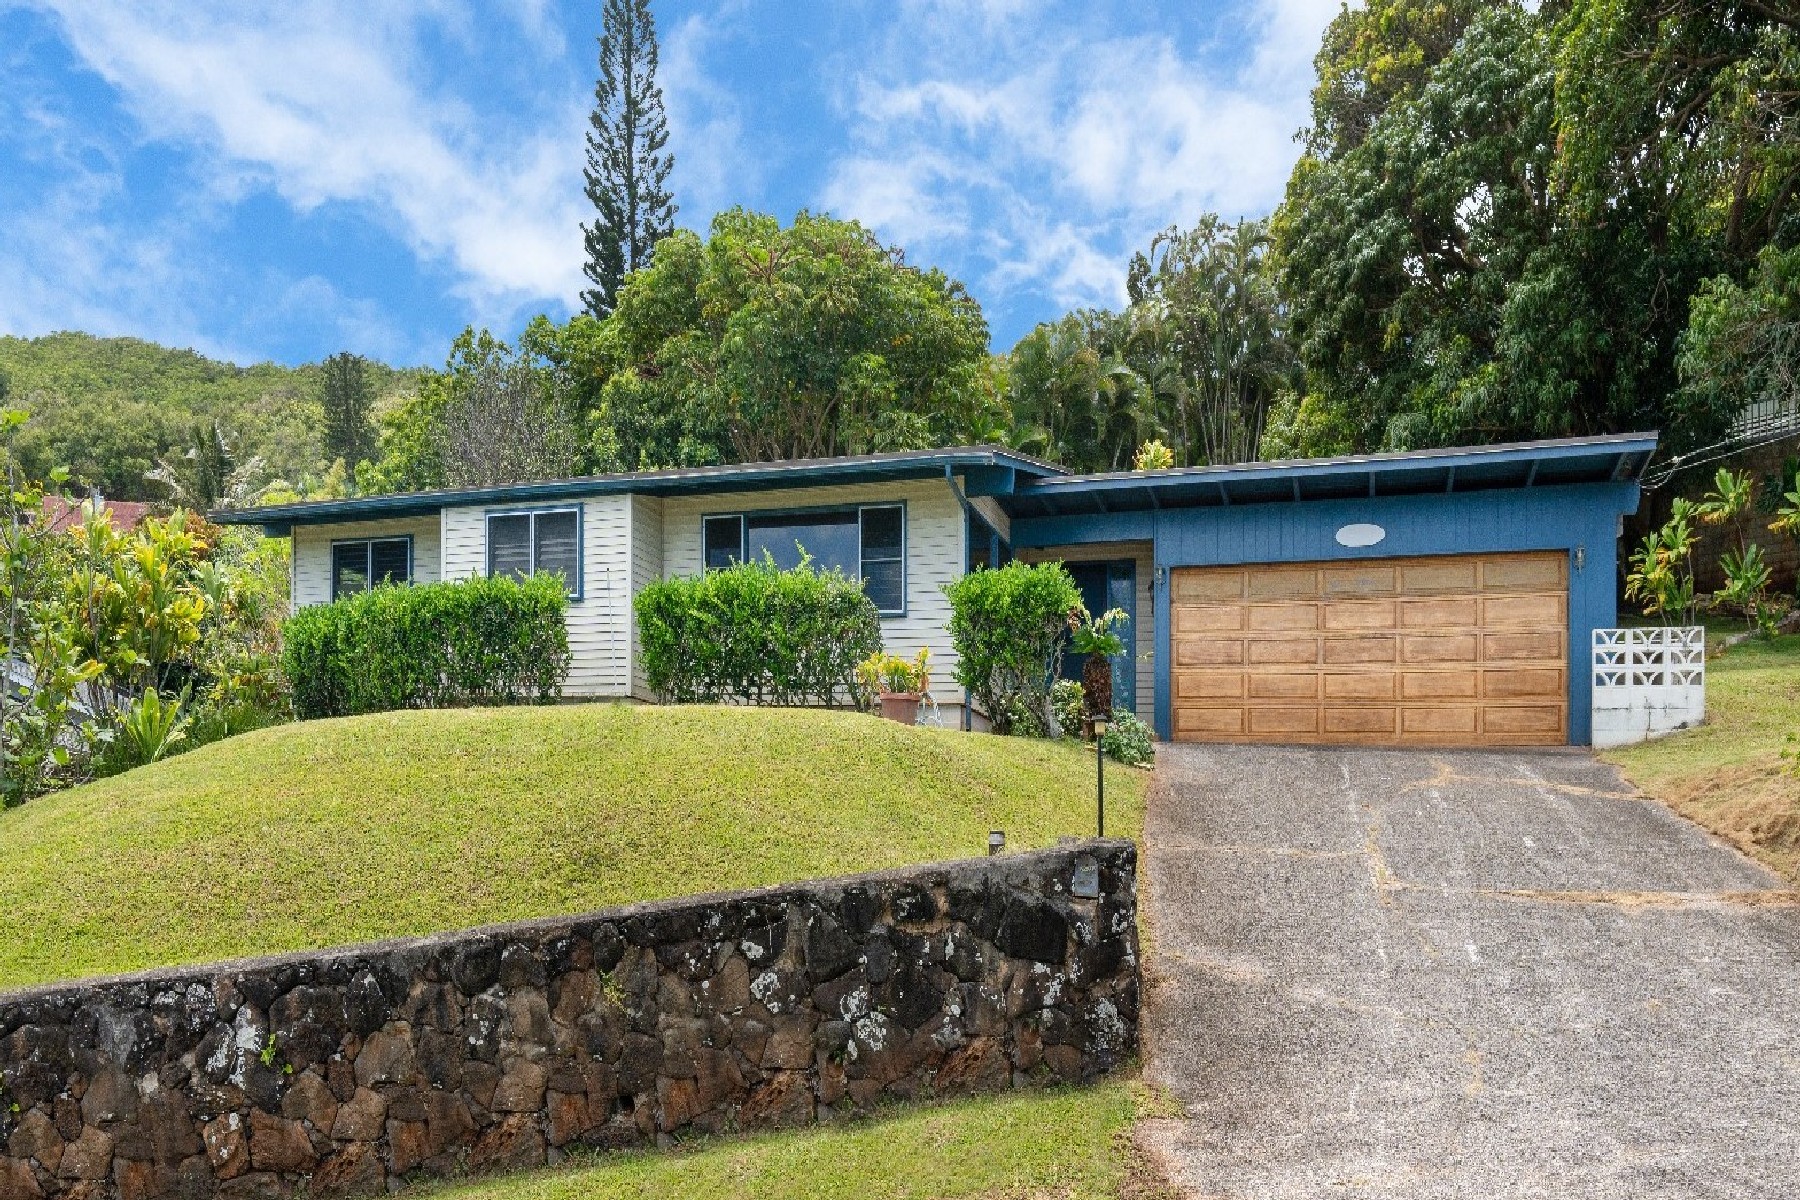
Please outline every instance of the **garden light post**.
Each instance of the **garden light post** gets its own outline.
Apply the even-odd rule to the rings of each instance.
[[[1095,715],[1092,721],[1095,738],[1096,753],[1097,809],[1097,837],[1105,838],[1104,767],[1103,735],[1108,723],[1106,716]]]

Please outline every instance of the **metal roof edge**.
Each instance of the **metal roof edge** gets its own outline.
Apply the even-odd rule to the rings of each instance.
[[[1311,459],[1293,459],[1155,470],[1074,474],[1035,479],[1020,486],[1019,494],[1098,490],[1114,487],[1146,487],[1202,481],[1227,482],[1284,473],[1306,475],[1404,468],[1413,465],[1434,467],[1457,466],[1486,461],[1528,461],[1532,459],[1574,457],[1601,449],[1626,454],[1646,453],[1644,468],[1659,443],[1658,431],[1476,446],[1464,446]]]
[[[446,489],[224,510],[207,514],[215,523],[246,525],[316,524],[331,521],[421,515],[447,507],[637,493],[652,495],[707,491],[707,485],[735,488],[770,482],[801,486],[897,478],[915,472],[921,477],[935,476],[947,467],[1007,467],[1037,478],[1066,473],[1064,468],[1002,446],[980,445],[803,460],[785,460],[576,477],[478,488]]]

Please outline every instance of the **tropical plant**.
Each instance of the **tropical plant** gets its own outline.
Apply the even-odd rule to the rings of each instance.
[[[1074,680],[1062,679],[1056,681],[1051,688],[1051,711],[1060,730],[1065,736],[1080,730],[1085,710],[1085,696],[1081,683]]]
[[[1114,760],[1128,765],[1149,766],[1154,760],[1154,738],[1148,726],[1129,709],[1117,708],[1112,711],[1111,720],[1100,736],[1101,750]]]
[[[922,695],[929,690],[928,649],[922,647],[913,659],[906,659],[884,652],[872,654],[857,666],[857,679],[862,688],[869,693]]]
[[[1286,332],[1287,314],[1269,258],[1272,242],[1267,222],[1250,220],[1229,224],[1209,212],[1190,229],[1170,227],[1154,237],[1147,251],[1134,255],[1128,270],[1127,289],[1132,302],[1131,337],[1122,354],[1155,391],[1157,417],[1174,438],[1173,457],[1187,465],[1255,461],[1272,406],[1297,383],[1297,360]]]
[[[1665,621],[1691,625],[1695,620],[1697,605],[1692,559],[1696,539],[1692,528],[1693,504],[1684,498],[1676,498],[1670,518],[1661,528],[1646,535],[1638,550],[1630,557],[1625,596],[1642,604],[1644,615],[1661,617]]]
[[[997,733],[1043,733],[1054,719],[1049,706],[1050,682],[1058,676],[1071,613],[1081,611],[1081,593],[1062,564],[1055,562],[1034,565],[1016,561],[998,569],[982,568],[967,574],[945,588],[951,607],[950,634],[958,656],[955,678],[970,694]]]
[[[1749,540],[1747,526],[1756,500],[1756,484],[1749,472],[1735,472],[1721,467],[1716,473],[1713,486],[1694,510],[1704,524],[1730,527],[1736,544],[1721,555],[1719,565],[1727,584],[1711,596],[1712,606],[1742,613],[1752,631],[1761,628],[1772,571],[1759,545]]]
[[[1083,610],[1071,613],[1069,617],[1071,651],[1085,656],[1082,666],[1083,688],[1091,716],[1103,715],[1111,710],[1113,697],[1112,676],[1113,671],[1112,658],[1125,652],[1126,644],[1118,629],[1130,620],[1124,609],[1114,608],[1092,618]]]
[[[159,457],[154,468],[146,473],[146,479],[163,486],[175,503],[202,512],[221,507],[241,507],[255,502],[258,495],[258,484],[265,471],[265,463],[260,455],[253,455],[241,462],[232,438],[217,419],[209,423],[196,424],[191,431],[190,444],[176,457]]]
[[[139,697],[118,709],[113,717],[109,752],[103,756],[120,769],[147,765],[161,760],[186,738],[190,716],[187,710],[188,694],[166,699],[153,688],[149,688]]]
[[[1772,531],[1800,538],[1800,489],[1783,493],[1781,504],[1776,511],[1776,519],[1769,523],[1768,528]]]
[[[1773,573],[1758,543],[1749,543],[1740,551],[1728,551],[1721,556],[1720,567],[1726,579],[1726,586],[1713,594],[1714,606],[1742,613],[1752,630],[1765,630],[1773,621],[1764,617],[1768,609],[1767,590]]]
[[[1172,468],[1175,464],[1174,452],[1161,440],[1152,439],[1141,444],[1133,459],[1132,470],[1138,472],[1165,470]]]

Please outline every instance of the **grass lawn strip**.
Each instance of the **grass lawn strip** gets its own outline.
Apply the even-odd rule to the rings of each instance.
[[[0,912],[0,987],[419,934],[709,891],[729,890],[985,854],[988,829],[1003,828],[1013,849],[1037,848],[1093,831],[1093,759],[1073,745],[908,727],[848,712],[591,704],[555,707],[407,712],[283,726],[237,738],[0,813],[0,874],[8,893]],[[1109,833],[1139,835],[1146,773],[1108,764]]]
[[[574,1162],[561,1168],[458,1185],[427,1193],[429,1200],[618,1200],[681,1197],[685,1200],[945,1200],[968,1197],[1014,1200],[1115,1200],[1135,1166],[1128,1138],[1131,1124],[1153,1101],[1141,1084],[1116,1081],[1092,1088],[1023,1093],[900,1110],[876,1119],[835,1127],[703,1143],[678,1153],[633,1152]]]
[[[1700,728],[1603,754],[1603,758],[1620,766],[1639,788],[1800,884],[1800,783],[1780,757],[1788,734],[1800,731],[1800,635],[1768,642],[1750,640],[1707,662],[1707,723]]]

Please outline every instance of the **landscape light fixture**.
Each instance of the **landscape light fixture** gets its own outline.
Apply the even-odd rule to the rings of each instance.
[[[1006,844],[1006,836],[1004,830],[990,830],[988,837],[988,856],[997,856],[1003,852]]]
[[[1097,778],[1097,837],[1105,838],[1104,771],[1104,761],[1103,736],[1109,723],[1107,716],[1096,714],[1092,719],[1096,750]]]

